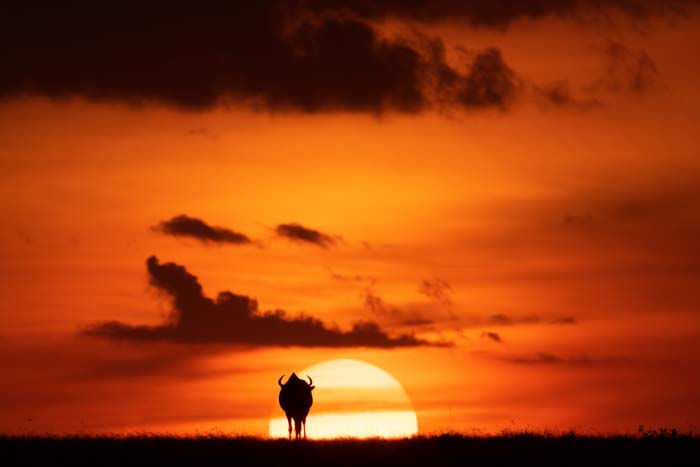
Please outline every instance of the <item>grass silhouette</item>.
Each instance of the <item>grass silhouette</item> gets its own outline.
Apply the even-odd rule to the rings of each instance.
[[[473,436],[454,434],[415,437],[395,440],[379,439],[349,439],[294,441],[248,437],[234,437],[217,434],[198,436],[167,436],[145,433],[130,435],[102,436],[0,436],[0,461],[3,465],[40,466],[68,465],[73,466],[185,466],[321,466],[386,467],[459,465],[464,466],[640,466],[700,466],[700,438],[691,434],[679,434],[673,430],[641,430],[637,436],[598,436],[573,433],[556,434],[524,432],[512,432],[494,436]]]

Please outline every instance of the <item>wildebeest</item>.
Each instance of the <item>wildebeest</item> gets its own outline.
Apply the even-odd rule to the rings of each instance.
[[[286,415],[288,422],[289,439],[291,439],[292,427],[291,420],[294,419],[295,438],[299,440],[303,426],[303,435],[306,439],[306,418],[313,403],[312,391],[315,387],[311,378],[307,375],[309,383],[297,377],[293,372],[286,383],[282,384],[283,375],[279,378],[278,383],[280,387],[279,400],[280,405]]]

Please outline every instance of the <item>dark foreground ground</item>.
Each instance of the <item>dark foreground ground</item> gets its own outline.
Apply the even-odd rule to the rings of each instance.
[[[372,440],[294,441],[216,436],[194,437],[129,436],[125,437],[0,437],[0,465],[53,466],[162,466],[166,467],[186,465],[197,466],[325,466],[387,467],[461,465],[466,466],[598,466],[605,465],[628,466],[700,466],[700,437],[667,434],[633,437],[603,437],[572,435],[553,436],[529,434],[515,434],[490,437],[447,435],[396,440]]]

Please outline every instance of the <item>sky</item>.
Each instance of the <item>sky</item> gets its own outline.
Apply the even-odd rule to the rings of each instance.
[[[141,432],[266,434],[270,417],[278,417],[278,376],[334,359],[357,359],[379,367],[401,383],[417,414],[419,432],[497,433],[504,429],[575,430],[597,433],[635,433],[639,425],[698,431],[700,420],[700,218],[700,154],[696,143],[700,117],[700,7],[694,0],[353,1],[269,0],[248,5],[140,6],[9,7],[0,20],[0,217],[0,433],[124,433]]]

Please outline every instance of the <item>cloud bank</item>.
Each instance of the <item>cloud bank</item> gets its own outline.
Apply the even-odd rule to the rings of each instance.
[[[221,2],[214,4],[125,4],[113,9],[99,3],[64,3],[35,8],[17,1],[5,7],[0,23],[0,54],[3,58],[3,72],[0,78],[0,99],[31,94],[61,99],[71,97],[139,105],[164,105],[186,111],[200,111],[231,104],[264,111],[316,113],[320,112],[415,113],[438,106],[466,110],[507,109],[519,95],[521,80],[495,47],[473,52],[471,62],[456,66],[447,62],[441,40],[420,34],[420,25],[447,21],[475,27],[503,29],[516,20],[556,17],[590,22],[616,12],[640,20],[669,16],[684,17],[699,2],[691,0],[531,0],[496,2],[489,0],[458,1],[382,0],[260,0],[253,2]],[[656,67],[648,56],[634,57],[618,46],[608,50],[613,78],[599,85],[606,88],[627,85],[639,92],[644,91],[654,77]],[[578,105],[561,86],[540,91],[544,98],[556,104]],[[381,30],[384,21],[403,21],[414,34],[386,37]]]
[[[215,300],[205,296],[197,277],[191,274],[182,266],[175,263],[160,263],[155,256],[150,256],[146,262],[151,285],[170,297],[172,304],[171,314],[165,322],[157,326],[134,325],[117,321],[97,323],[84,330],[82,334],[116,340],[143,342],[166,341],[184,343],[223,343],[256,346],[348,347],[366,347],[387,348],[435,345],[443,346],[448,344],[424,341],[406,333],[392,338],[374,322],[356,322],[348,332],[328,326],[318,319],[308,316],[289,317],[282,310],[260,313],[256,299],[226,291],[220,293]]]
[[[376,30],[376,19],[396,15],[411,21],[433,20],[444,14],[456,14],[480,24],[496,23],[481,8],[467,10],[443,1],[443,8],[411,6],[396,2],[331,2],[262,0],[254,2],[227,2],[214,5],[167,5],[144,4],[111,8],[98,4],[61,4],[38,9],[16,4],[7,7],[0,22],[0,52],[3,57],[3,72],[0,78],[0,99],[30,94],[57,98],[80,97],[93,101],[105,101],[141,105],[164,105],[187,111],[200,111],[223,105],[233,104],[266,111],[323,112],[338,111],[376,113],[387,111],[414,113],[438,106],[451,106],[469,110],[489,108],[506,109],[518,95],[519,79],[496,48],[475,51],[471,61],[458,68],[447,63],[441,41],[416,34],[411,37],[386,37]],[[515,12],[501,11],[503,21],[528,13],[527,9]]]

